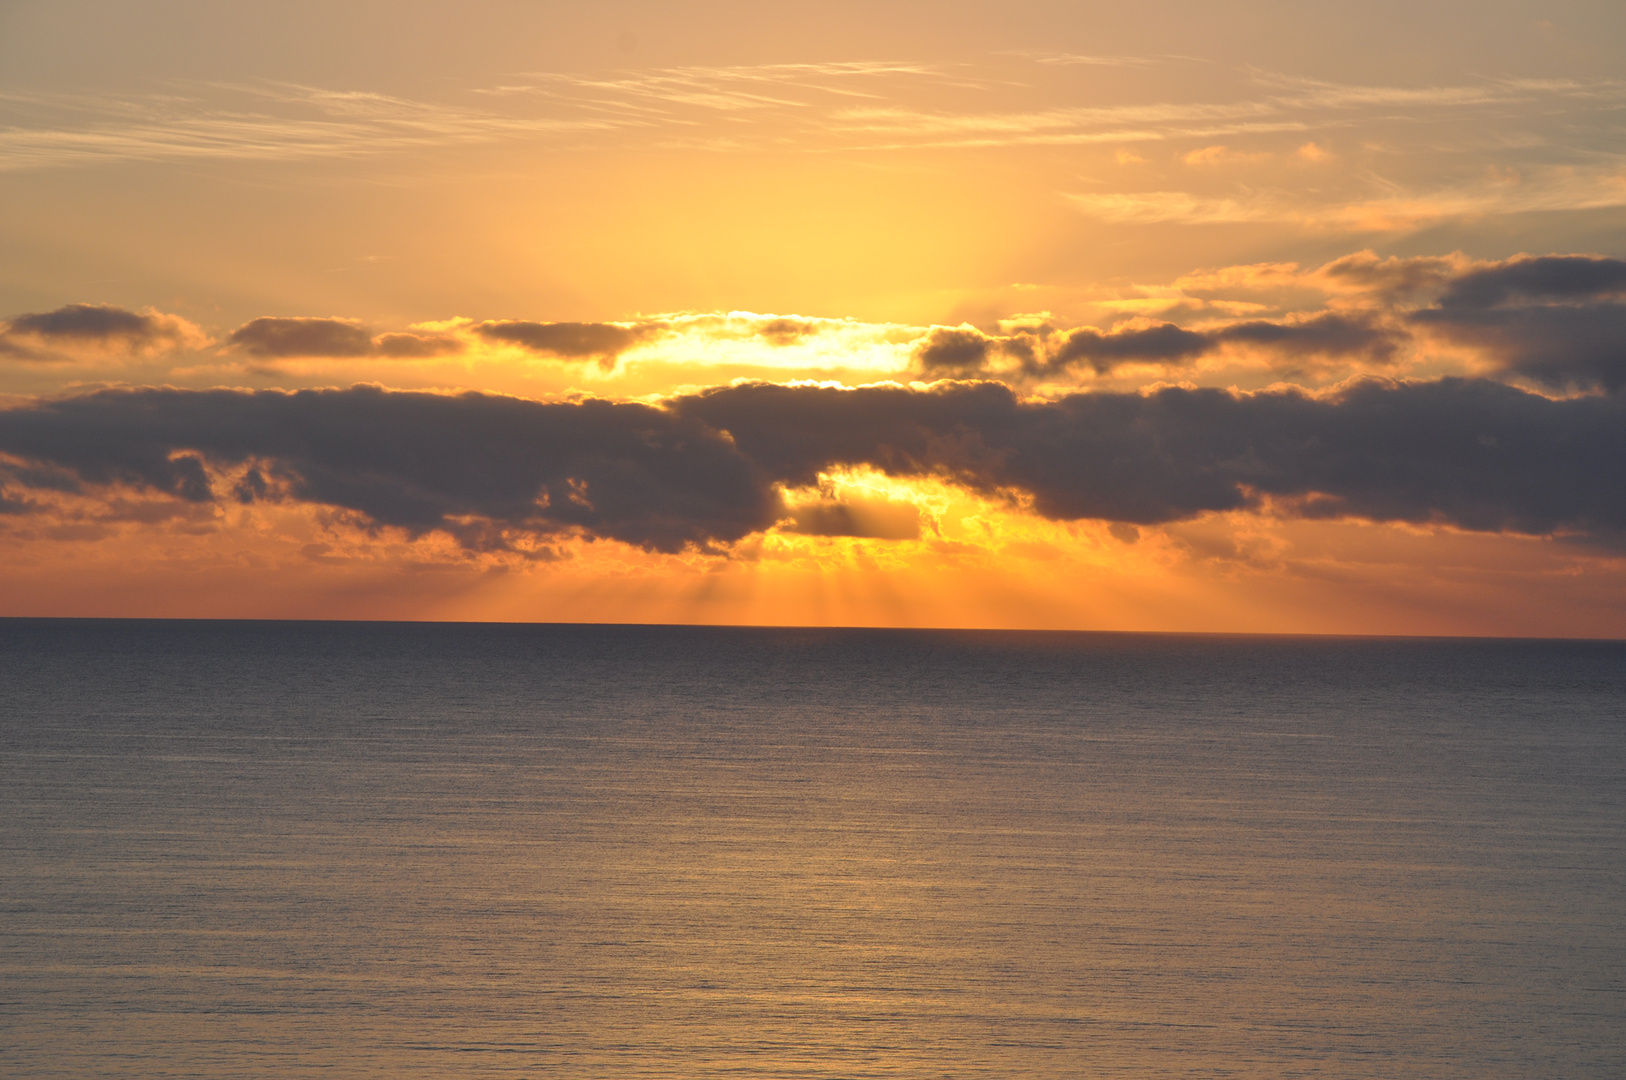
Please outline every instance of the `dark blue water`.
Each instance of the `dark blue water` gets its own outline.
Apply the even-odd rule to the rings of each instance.
[[[1626,1074],[1626,644],[754,629],[9,620],[0,622],[0,1068],[5,1076],[1138,1077],[1617,1077]]]

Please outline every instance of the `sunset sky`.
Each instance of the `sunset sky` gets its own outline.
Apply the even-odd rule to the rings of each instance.
[[[162,2],[0,1],[0,615],[536,620],[1626,637],[1626,5],[1615,3],[930,3]]]

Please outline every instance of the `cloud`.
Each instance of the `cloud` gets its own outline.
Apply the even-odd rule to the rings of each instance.
[[[1296,362],[1312,356],[1356,357],[1375,364],[1388,364],[1406,338],[1405,332],[1366,314],[1326,313],[1280,320],[1247,320],[1201,329],[1188,329],[1170,322],[1131,326],[1106,333],[1090,326],[1059,334],[1046,324],[1028,327],[1007,336],[988,335],[971,327],[935,327],[916,345],[912,356],[923,374],[938,377],[965,377],[992,372],[1001,356],[1016,359],[1024,375],[1053,376],[1083,365],[1105,375],[1123,364],[1138,363],[1180,367],[1231,345],[1268,351],[1278,358]]]
[[[1359,381],[1319,397],[1293,390],[1251,393],[1171,387],[1148,393],[1079,393],[1049,401],[1025,401],[998,383],[954,383],[927,390],[742,384],[673,399],[663,407],[595,400],[549,404],[473,393],[452,396],[368,388],[295,392],[106,390],[0,410],[0,482],[12,513],[28,512],[28,493],[129,487],[195,504],[290,499],[335,508],[418,535],[439,529],[480,550],[573,531],[666,552],[738,540],[789,518],[789,529],[817,535],[904,537],[918,533],[919,519],[892,502],[853,498],[787,507],[782,490],[816,488],[831,471],[868,468],[896,477],[936,477],[990,497],[1015,499],[1043,517],[1157,526],[1220,511],[1254,510],[1290,516],[1449,525],[1471,530],[1618,536],[1626,529],[1626,397],[1554,399],[1488,380],[1445,379],[1431,382]]]
[[[1404,332],[1363,315],[1349,315],[1330,312],[1307,318],[1281,321],[1255,320],[1239,322],[1208,332],[1208,337],[1217,344],[1236,343],[1270,348],[1289,355],[1359,356],[1378,363],[1386,363],[1393,357],[1406,336]]]
[[[920,533],[920,511],[912,502],[881,497],[864,497],[849,495],[841,500],[826,500],[794,506],[788,531],[808,535],[903,540],[919,539]]]
[[[1210,87],[1207,100],[1132,100],[1110,105],[1091,103],[1067,79],[1044,90],[1023,72],[1015,79],[1005,63],[935,66],[905,61],[671,67],[601,72],[544,72],[507,76],[503,82],[434,100],[270,82],[233,85],[170,80],[159,92],[142,95],[0,91],[0,171],[121,161],[232,160],[288,162],[494,143],[685,145],[725,151],[786,145],[899,149],[1179,141],[1204,146],[1219,140],[1282,132],[1300,143],[1308,133],[1357,128],[1437,130],[1445,122],[1511,141],[1535,126],[1550,138],[1555,113],[1575,124],[1608,124],[1626,94],[1620,81],[1483,79],[1452,86],[1351,86],[1271,75],[1254,68],[1207,68],[1226,85]],[[1031,56],[1040,65],[1189,68],[1189,61],[1173,57],[1062,56]],[[1189,74],[1170,72],[1152,85],[1190,88]]]
[[[317,357],[360,357],[372,354],[372,335],[357,322],[334,318],[288,318],[263,317],[254,319],[235,330],[227,339],[227,344],[260,358]]]
[[[313,358],[357,358],[377,356],[402,359],[444,355],[461,351],[465,344],[454,335],[443,333],[386,333],[376,337],[362,324],[354,320],[326,317],[261,317],[250,321],[231,333],[226,340],[227,345],[260,359]]]
[[[176,81],[165,92],[143,96],[0,92],[0,106],[10,122],[0,129],[0,171],[131,161],[302,159],[401,151],[424,147],[584,135],[627,125],[601,116],[533,116],[505,114],[443,102],[417,101],[364,91],[338,91],[272,82],[236,86]]]
[[[1439,290],[1454,276],[1461,273],[1468,260],[1461,256],[1390,257],[1382,258],[1367,250],[1336,259],[1319,268],[1312,276],[1335,290],[1371,294],[1386,303],[1402,302],[1420,294]]]
[[[986,369],[991,358],[999,352],[1004,339],[988,335],[968,326],[955,327],[934,327],[913,348],[913,358],[924,373],[934,376],[961,376],[980,373]]]
[[[1430,328],[1454,343],[1470,345],[1495,362],[1502,372],[1517,375],[1557,390],[1586,390],[1601,388],[1612,393],[1626,389],[1626,304],[1596,304],[1580,306],[1545,306],[1487,310],[1428,309],[1412,315],[1413,323]]]
[[[1057,368],[1086,362],[1098,372],[1105,372],[1122,363],[1141,362],[1184,363],[1215,347],[1208,335],[1184,329],[1171,323],[1164,323],[1155,326],[1104,334],[1093,328],[1081,328],[1068,334],[1057,351],[1051,356],[1049,366]]]
[[[1578,255],[1561,256],[1518,256],[1500,263],[1481,266],[1456,276],[1439,300],[1439,306],[1446,309],[1487,308],[1518,300],[1580,300],[1626,293],[1626,260]]]
[[[1223,144],[1215,144],[1188,152],[1181,159],[1186,165],[1199,168],[1224,164],[1250,163],[1265,160],[1272,156],[1268,153],[1248,153],[1234,150]]]
[[[1239,188],[1233,197],[1172,190],[1110,193],[1070,193],[1065,196],[1082,214],[1110,224],[1179,224],[1192,225],[1274,223],[1315,231],[1356,232],[1397,232],[1413,230],[1445,220],[1520,213],[1588,210],[1626,206],[1626,175],[1617,164],[1590,167],[1548,166],[1533,169],[1526,175],[1493,167],[1477,182],[1402,192],[1388,184],[1391,193],[1374,198],[1332,198],[1311,189],[1297,194],[1271,189]],[[1233,159],[1219,145],[1187,155],[1187,164],[1209,164]]]
[[[1626,290],[1626,261],[1596,256],[1519,256],[1498,262],[1472,264],[1436,281],[1437,301],[1408,315],[1412,325],[1428,329],[1453,344],[1470,346],[1504,373],[1523,377],[1558,390],[1601,389],[1613,393],[1626,389],[1626,304],[1620,301]]]
[[[1001,374],[998,358],[1028,350],[1020,374],[1054,376],[1078,367],[1103,375],[1132,362],[1182,370],[1200,358],[1231,350],[1265,354],[1273,370],[1292,373],[1308,358],[1347,361],[1354,370],[1391,369],[1402,362],[1438,364],[1441,344],[1468,351],[1468,371],[1526,380],[1563,392],[1626,389],[1626,260],[1586,255],[1518,255],[1502,261],[1474,261],[1461,254],[1387,259],[1365,250],[1302,273],[1293,265],[1234,267],[1187,276],[1158,301],[1166,311],[1185,302],[1202,312],[1220,305],[1203,297],[1218,293],[1258,297],[1286,307],[1319,302],[1319,308],[1274,318],[1245,318],[1190,326],[1138,318],[1105,332],[1092,326],[1019,337],[993,338],[965,328],[949,336],[938,330],[917,349],[917,364],[930,375]]]
[[[353,511],[373,523],[419,534],[440,529],[475,547],[502,547],[504,529],[542,536],[574,529],[660,551],[741,538],[784,517],[784,506],[771,483],[722,436],[699,421],[641,404],[600,402],[550,404],[472,393],[452,396],[357,387],[349,390],[284,392],[109,390],[0,412],[0,452],[32,466],[64,472],[79,485],[127,485],[197,502],[283,497]],[[242,474],[230,490],[210,473]],[[30,488],[30,478],[13,469],[8,482]]]
[[[758,336],[775,346],[787,346],[799,343],[807,338],[818,334],[822,328],[819,321],[799,318],[781,317],[768,319],[757,328]]]
[[[896,476],[936,475],[986,494],[1021,493],[1037,513],[1052,519],[1096,518],[1142,525],[1166,523],[1217,511],[1272,507],[1287,514],[1455,525],[1464,529],[1542,534],[1557,531],[1619,531],[1626,522],[1626,402],[1595,397],[1557,401],[1484,380],[1447,379],[1428,383],[1356,382],[1334,395],[1318,397],[1295,391],[1236,394],[1210,389],[1165,388],[1150,394],[1076,394],[1050,402],[1024,402],[999,383],[959,384],[926,392],[881,387],[852,390],[754,385],[725,388],[673,402],[677,411],[729,432],[738,449],[775,480],[793,487],[812,485],[824,470],[868,466]]]
[[[41,361],[91,358],[112,355],[150,356],[172,350],[203,347],[210,340],[204,332],[184,318],[150,309],[135,312],[111,305],[73,303],[49,312],[22,314],[0,324],[0,357]]]
[[[477,333],[488,340],[517,345],[534,352],[570,360],[595,359],[603,368],[610,369],[621,353],[663,331],[664,323],[638,323],[632,324],[563,322],[489,321],[476,326]]]
[[[463,341],[454,335],[443,333],[417,333],[393,332],[383,334],[374,339],[374,348],[379,355],[391,358],[410,359],[434,357],[461,352],[465,346]]]
[[[1182,191],[1149,191],[1136,193],[1070,194],[1066,196],[1084,215],[1113,224],[1149,224],[1170,223],[1193,224],[1225,224],[1269,220],[1279,216],[1279,211],[1272,205],[1259,200],[1201,196]]]

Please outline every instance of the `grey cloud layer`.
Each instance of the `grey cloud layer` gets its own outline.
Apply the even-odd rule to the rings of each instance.
[[[666,408],[611,402],[541,403],[474,393],[450,396],[369,389],[285,392],[110,390],[0,412],[1,498],[25,505],[33,491],[122,483],[198,502],[283,496],[340,508],[417,533],[441,528],[473,546],[491,546],[493,529],[523,530],[541,536],[571,529],[663,551],[739,539],[791,516],[804,533],[908,536],[908,521],[865,520],[863,509],[786,511],[779,486],[813,486],[822,470],[868,465],[898,476],[938,476],[990,495],[1025,494],[1036,512],[1052,519],[1090,518],[1147,525],[1266,505],[1301,516],[1444,523],[1475,530],[1616,535],[1626,529],[1626,400],[1610,397],[1553,400],[1489,381],[1449,379],[1430,383],[1359,383],[1335,397],[1170,388],[1150,394],[1077,394],[1050,403],[1026,403],[1001,384],[958,384],[931,391],[743,384],[672,400]],[[220,491],[207,466],[244,475],[234,492]]]

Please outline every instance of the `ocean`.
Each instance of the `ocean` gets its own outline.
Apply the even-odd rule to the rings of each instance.
[[[10,1077],[1262,1077],[1597,1078],[1626,1076],[1626,643],[684,627],[30,620],[0,620],[0,1074]]]

